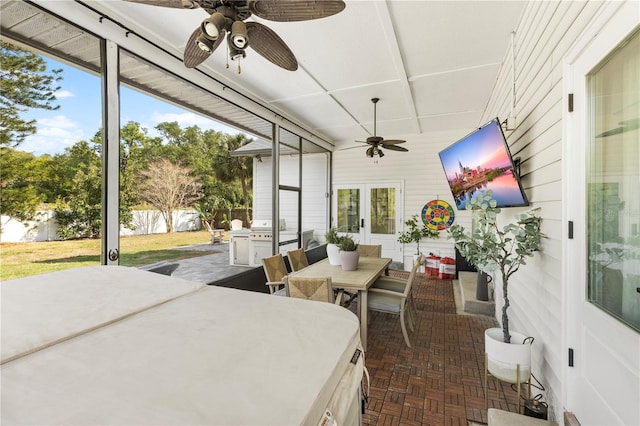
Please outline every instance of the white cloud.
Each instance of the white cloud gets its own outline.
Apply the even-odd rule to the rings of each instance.
[[[84,138],[84,134],[78,123],[63,115],[58,115],[53,117],[37,119],[37,134],[27,137],[23,143],[19,145],[19,149],[39,155],[46,153],[54,154],[63,152],[65,148],[69,147]]]
[[[47,118],[43,118],[37,119],[38,132],[45,132],[49,129],[62,128],[66,129],[79,128],[79,124],[76,122],[63,115],[57,115],[52,117]]]
[[[55,92],[56,99],[61,99],[66,98],[75,97],[75,95],[73,92],[66,90],[62,90]]]

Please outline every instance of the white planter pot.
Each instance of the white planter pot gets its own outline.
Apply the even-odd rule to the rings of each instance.
[[[510,383],[518,383],[517,369],[519,364],[520,376],[520,383],[526,382],[530,379],[531,369],[531,342],[523,343],[527,336],[517,332],[510,331],[511,337],[511,343],[503,343],[503,330],[500,328],[490,328],[485,331],[485,351],[487,355],[487,368],[490,374],[500,380]]]
[[[327,244],[326,250],[330,265],[339,266],[341,265],[340,251],[339,247],[335,244]]]
[[[359,258],[359,253],[356,251],[341,251],[340,256],[342,269],[346,271],[352,271],[357,269]]]

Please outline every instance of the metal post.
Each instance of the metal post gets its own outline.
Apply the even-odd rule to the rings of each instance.
[[[102,40],[101,44],[102,104],[103,117],[102,164],[102,228],[101,265],[119,265],[119,155],[120,123],[119,78],[119,47],[115,42],[108,40]]]

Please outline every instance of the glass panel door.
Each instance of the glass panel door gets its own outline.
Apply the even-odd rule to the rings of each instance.
[[[360,201],[361,192],[360,188],[341,188],[337,190],[337,224],[336,226],[339,233],[360,234],[360,222],[361,214],[360,210],[361,206],[361,199]]]
[[[370,213],[369,218],[371,225],[371,233],[377,234],[394,235],[396,231],[395,192],[395,188],[377,188],[375,187],[370,189],[370,202],[369,207]]]
[[[359,244],[382,245],[382,257],[390,257],[395,261],[402,261],[402,246],[397,241],[397,232],[402,227],[399,221],[402,216],[400,199],[401,191],[401,182],[385,182],[384,183],[368,184],[339,185],[334,187],[334,200],[333,225],[341,235],[350,234]]]
[[[640,331],[640,200],[638,189],[640,185],[640,80],[640,32],[637,32],[629,41],[606,58],[589,76],[588,82],[591,99],[591,135],[587,155],[587,209],[588,293],[589,301],[614,317],[635,329]]]

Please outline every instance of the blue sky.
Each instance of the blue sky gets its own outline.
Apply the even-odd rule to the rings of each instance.
[[[37,133],[27,138],[18,148],[23,151],[31,152],[37,155],[62,153],[68,147],[81,140],[90,140],[101,127],[101,89],[99,77],[45,57],[49,69],[63,68],[63,79],[58,83],[60,90],[55,94],[60,108],[54,111],[40,110],[31,110],[22,115],[27,119],[35,119],[37,123]],[[182,128],[192,125],[197,125],[202,129],[212,129],[237,135],[238,130],[135,91],[121,86],[121,126],[130,121],[136,121],[148,130],[148,135],[153,136],[158,135],[154,128],[160,122],[177,121]]]

